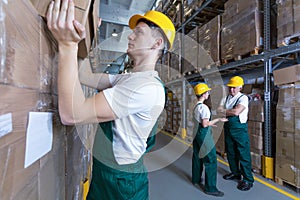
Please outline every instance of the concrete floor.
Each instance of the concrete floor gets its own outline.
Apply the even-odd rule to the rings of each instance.
[[[158,133],[155,148],[150,152],[150,156],[145,158],[145,163],[149,170],[149,180],[150,200],[178,200],[182,199],[186,200],[203,199],[249,200],[283,200],[300,199],[300,194],[296,191],[277,184],[274,181],[266,179],[259,175],[255,174],[255,180],[253,188],[248,191],[241,191],[236,188],[238,182],[229,180],[225,180],[221,177],[230,171],[226,160],[220,157],[218,159],[218,167],[217,188],[226,194],[222,197],[216,197],[204,194],[200,187],[197,187],[191,184],[191,176],[192,148],[182,141],[174,139],[165,133]]]

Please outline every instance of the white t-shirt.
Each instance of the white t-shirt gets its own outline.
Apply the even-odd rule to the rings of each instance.
[[[248,118],[248,108],[249,100],[247,96],[239,92],[238,94],[234,96],[228,95],[228,99],[226,96],[222,101],[221,105],[224,105],[225,103],[225,108],[228,109],[233,109],[233,107],[235,104],[238,105],[240,104],[244,106],[245,108],[239,115],[239,119],[241,123],[246,123]],[[226,97],[227,98],[227,102],[226,99]],[[238,99],[238,103],[237,101]],[[241,96],[243,97],[240,97]]]
[[[194,110],[194,114],[195,118],[198,122],[202,124],[203,119],[210,119],[211,113],[207,105],[198,102],[198,103],[195,109]]]
[[[129,164],[137,162],[145,151],[147,146],[146,141],[152,129],[164,107],[165,97],[164,88],[158,79],[157,81],[158,73],[155,71],[147,71],[141,72],[126,74],[109,75],[110,82],[113,87],[103,91],[105,97],[110,106],[117,117],[113,126],[114,131],[113,140],[113,150],[115,158],[118,164]]]

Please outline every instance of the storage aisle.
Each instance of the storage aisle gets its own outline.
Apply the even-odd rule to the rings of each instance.
[[[236,188],[238,182],[229,180],[225,180],[221,177],[230,171],[226,161],[220,157],[218,159],[218,170],[217,183],[218,189],[226,194],[222,197],[216,197],[204,194],[200,187],[192,185],[191,180],[191,176],[192,148],[186,146],[189,145],[176,138],[172,140],[172,136],[165,132],[160,132],[157,136],[156,145],[152,151],[155,152],[159,152],[156,158],[157,163],[162,164],[166,164],[165,160],[175,156],[177,152],[185,148],[188,148],[177,160],[166,167],[156,170],[149,170],[150,200],[178,200],[182,199],[186,200],[203,199],[215,199],[238,200],[242,199],[245,200],[263,200],[267,199],[274,200],[283,200],[300,199],[300,194],[295,191],[279,185],[274,182],[275,181],[268,180],[259,175],[255,174],[255,180],[253,188],[248,191],[241,191]],[[166,145],[168,145],[168,150],[162,150],[165,149]],[[169,145],[169,144],[173,143],[173,145]],[[202,176],[204,177],[204,172]]]

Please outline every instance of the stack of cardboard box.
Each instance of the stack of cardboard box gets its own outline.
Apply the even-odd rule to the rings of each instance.
[[[83,191],[83,182],[88,178],[91,159],[90,154],[91,142],[86,142],[96,129],[92,124],[81,127],[83,131],[77,131],[78,127],[67,127],[61,124],[58,111],[56,78],[57,74],[57,49],[55,41],[47,29],[45,20],[40,16],[37,7],[46,9],[50,1],[41,1],[17,0],[3,5],[5,14],[6,36],[6,64],[0,80],[0,147],[0,199],[74,199],[75,196],[81,198]],[[50,151],[29,165],[25,167],[25,152],[27,148],[26,138],[28,131],[29,112],[36,112],[41,113],[48,112],[53,114],[52,123],[48,125],[52,130],[53,139]],[[95,1],[75,1],[77,6],[81,6],[76,13],[77,19],[84,23],[91,20],[87,18]],[[84,53],[88,53],[90,41],[85,41],[86,48]],[[94,92],[88,88],[84,88],[86,95]],[[3,127],[11,125],[11,130],[4,131]],[[11,120],[5,121],[3,116],[11,116]],[[79,56],[84,57],[79,51]],[[36,141],[41,143],[46,141]]]
[[[280,179],[297,187],[300,187],[300,155],[299,151],[300,135],[300,97],[300,65],[295,65],[293,66],[276,70],[274,70],[274,82],[279,88],[279,93],[278,102],[276,110],[276,154],[275,175],[277,179]]]
[[[292,42],[293,42],[293,39],[297,39],[298,42],[298,38],[300,35],[300,3],[299,1],[289,0],[278,0],[277,3],[278,10],[277,19],[277,44],[278,46],[287,45]]]
[[[221,41],[221,59],[225,62],[229,60],[233,59],[237,60],[246,55],[254,53],[261,47],[262,43],[263,35],[263,31],[262,27],[263,23],[262,6],[262,1],[260,0],[249,1],[241,0],[230,0],[225,3],[225,11],[222,16]]]
[[[218,15],[207,23],[198,29],[198,38],[200,46],[204,49],[211,58],[213,62],[214,63],[209,63],[211,65],[206,66],[200,66],[205,69],[209,69],[209,66],[214,64],[219,65],[220,65],[220,44],[221,38],[220,40],[221,34],[220,36],[221,30],[221,15]]]

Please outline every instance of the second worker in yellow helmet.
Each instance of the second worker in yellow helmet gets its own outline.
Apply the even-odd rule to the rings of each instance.
[[[217,160],[215,144],[211,130],[211,126],[215,126],[216,123],[221,121],[226,123],[227,119],[225,118],[217,118],[211,121],[211,113],[207,105],[204,104],[204,101],[207,100],[210,94],[211,87],[210,89],[207,84],[203,83],[199,83],[194,87],[194,91],[198,101],[194,109],[193,115],[194,123],[194,133],[193,146],[192,169],[192,183],[195,185],[200,185],[201,181],[202,173],[205,167],[205,186],[204,191],[206,194],[221,197],[225,194],[217,189]]]
[[[250,143],[249,139],[247,121],[249,100],[247,96],[241,93],[242,88],[244,84],[243,78],[239,76],[234,76],[227,82],[228,92],[228,96],[221,103],[221,105],[218,110],[224,114],[225,114],[229,121],[224,124],[225,142],[225,149],[230,169],[231,172],[223,176],[224,179],[229,180],[239,180],[237,188],[242,191],[246,191],[250,189],[253,185],[254,179],[251,171],[252,167],[250,149]]]

